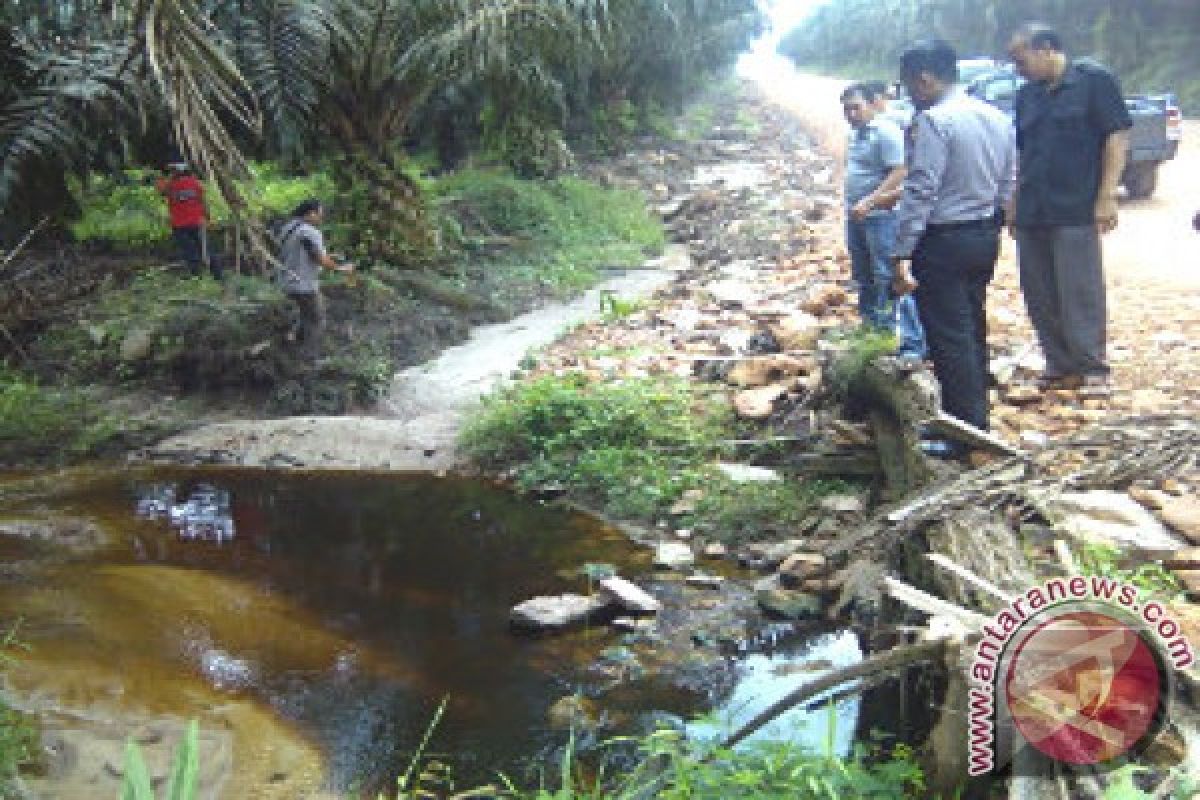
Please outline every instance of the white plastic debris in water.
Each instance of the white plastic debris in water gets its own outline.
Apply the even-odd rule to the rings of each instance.
[[[236,532],[231,510],[231,499],[228,491],[206,484],[200,484],[181,502],[177,502],[178,492],[176,486],[158,485],[150,487],[138,500],[136,513],[139,517],[154,519],[165,518],[182,539],[221,542],[233,540]]]
[[[213,648],[203,652],[200,659],[201,670],[213,687],[221,690],[246,688],[254,684],[256,671],[251,663],[218,649]]]

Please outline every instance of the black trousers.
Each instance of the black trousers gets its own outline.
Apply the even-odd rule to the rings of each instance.
[[[943,411],[986,431],[989,427],[988,388],[988,356],[986,344],[986,289],[993,276],[999,253],[999,226],[991,221],[957,227],[931,227],[922,238],[913,254],[913,274],[919,285],[915,293],[920,319],[925,329],[929,351],[942,392]]]
[[[206,262],[215,280],[221,281],[223,277],[223,269],[218,256],[213,250],[205,229],[198,226],[172,228],[173,237],[179,257],[187,264],[192,275],[197,277],[201,275]]]

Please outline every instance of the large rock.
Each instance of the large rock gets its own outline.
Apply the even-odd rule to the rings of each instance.
[[[1164,496],[1159,511],[1160,518],[1171,528],[1186,537],[1192,544],[1200,545],[1200,500],[1191,496],[1180,498]]]
[[[787,588],[798,588],[807,580],[821,577],[828,573],[830,569],[826,559],[823,555],[815,553],[799,552],[788,557],[780,564],[779,571],[780,579],[783,586]]]
[[[770,331],[782,349],[786,350],[807,351],[815,350],[822,330],[820,322],[814,315],[804,312],[796,312],[783,318],[776,323],[770,326]]]
[[[153,331],[146,329],[133,329],[127,333],[120,345],[120,358],[123,362],[130,363],[144,360],[149,356],[153,348],[155,335]]]
[[[628,580],[617,576],[613,576],[601,580],[599,584],[602,593],[607,594],[610,599],[627,611],[637,614],[655,614],[661,610],[661,603],[654,597],[644,590]]]
[[[525,631],[547,631],[560,630],[583,624],[594,619],[610,607],[611,601],[609,596],[565,594],[556,596],[539,596],[523,602],[514,607],[510,613],[510,623],[513,628]]]
[[[736,414],[742,419],[761,420],[768,418],[775,411],[775,403],[782,397],[788,393],[790,387],[786,384],[776,384],[770,386],[738,392],[733,399]]]
[[[1052,494],[1039,500],[1038,504],[1042,512],[1059,531],[1074,538],[1093,543],[1149,549],[1177,549],[1183,547],[1185,543],[1169,531],[1149,512],[1126,494],[1109,491],[1088,491]]]
[[[856,516],[864,514],[866,510],[865,500],[860,495],[845,494],[836,494],[823,497],[819,504],[822,511],[841,516]]]
[[[785,378],[809,373],[816,365],[814,360],[779,354],[752,357],[738,363],[730,370],[727,380],[730,384],[744,388],[759,387],[778,382]]]
[[[667,569],[679,569],[692,565],[696,559],[690,546],[681,542],[674,542],[668,541],[659,543],[656,547],[654,558],[654,566]]]
[[[777,542],[763,542],[753,543],[747,546],[740,559],[745,566],[762,569],[773,569],[804,547],[804,541],[799,539],[788,539]]]
[[[756,596],[760,607],[770,615],[791,620],[814,620],[822,618],[822,602],[818,597],[802,592],[783,589],[767,589],[758,592]]]
[[[599,714],[595,702],[588,698],[578,695],[571,695],[560,698],[547,710],[547,720],[551,728],[557,730],[573,730],[577,732],[594,730],[598,726]]]
[[[704,291],[711,295],[716,302],[726,307],[735,307],[751,303],[759,297],[760,291],[754,286],[744,281],[733,279],[714,281],[704,287]]]

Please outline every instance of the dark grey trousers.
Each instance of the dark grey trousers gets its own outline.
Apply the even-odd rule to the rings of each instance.
[[[1103,375],[1108,373],[1106,358],[1106,297],[1099,234],[1094,225],[1062,227],[1030,227],[1017,229],[1020,282],[1028,312],[1046,360],[1046,375],[1055,377],[1071,375]]]

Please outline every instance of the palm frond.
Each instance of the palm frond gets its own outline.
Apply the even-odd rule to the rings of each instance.
[[[317,87],[328,67],[329,35],[335,24],[322,5],[312,0],[259,0],[248,9],[249,13],[234,22],[237,38],[236,51],[243,71],[266,117],[273,134],[282,139],[295,140],[301,138],[318,101]]]
[[[247,205],[237,181],[250,177],[248,164],[225,124],[222,116],[227,116],[256,135],[261,134],[261,116],[251,88],[229,55],[220,32],[199,15],[193,0],[146,0],[145,12],[138,22],[145,54],[170,115],[177,142],[190,161],[203,173],[211,176],[229,208],[239,235],[244,233],[253,252],[269,263],[274,259],[266,235],[260,224],[246,216]]]
[[[12,93],[0,109],[0,209],[6,205],[30,165],[39,160],[55,160],[69,169],[81,169],[95,145],[97,130],[116,131],[139,117],[142,107],[138,88],[126,68],[131,51],[128,45],[97,44],[76,52],[62,53],[50,51],[10,29],[8,43],[11,68],[19,71],[22,89]]]

